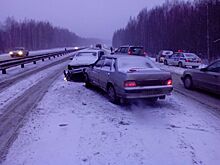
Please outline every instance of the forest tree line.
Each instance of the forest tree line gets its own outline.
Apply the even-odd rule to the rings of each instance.
[[[77,46],[85,44],[86,45],[90,44],[90,42],[94,42],[88,39],[79,37],[74,33],[68,30],[63,28],[55,27],[48,22],[37,21],[33,20],[29,20],[19,21],[19,22],[12,18],[7,18],[3,24],[0,24],[0,52],[6,52],[11,49],[15,47],[25,47],[26,49],[33,50],[45,49],[61,47]]]
[[[208,58],[209,53],[209,59],[213,60],[220,57],[220,0],[206,0],[184,1],[172,0],[174,1],[167,1],[162,5],[149,10],[146,8],[141,11],[136,18],[131,18],[125,28],[121,28],[114,33],[112,41],[114,47],[118,47],[121,45],[141,45],[145,47],[146,51],[156,54],[161,50],[171,50],[175,51],[179,50],[179,49],[197,53],[203,58]]]

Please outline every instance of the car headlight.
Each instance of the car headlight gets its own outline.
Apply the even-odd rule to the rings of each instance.
[[[11,55],[14,53],[11,51],[8,53]]]
[[[23,52],[22,51],[18,51],[19,56],[20,55],[23,55]]]

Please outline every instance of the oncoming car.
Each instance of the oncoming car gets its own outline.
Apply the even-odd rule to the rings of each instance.
[[[174,53],[173,55],[169,56],[164,59],[164,64],[167,65],[172,65],[182,67],[192,66],[190,67],[194,68],[198,68],[201,64],[201,60],[196,54],[192,53]]]
[[[126,102],[131,99],[135,99],[142,98],[149,99],[154,102],[159,98],[161,99],[165,99],[165,96],[170,94],[173,89],[171,76],[169,72],[162,71],[155,66],[151,60],[145,57],[138,56],[134,56],[120,55],[122,56],[114,55],[105,55],[93,65],[92,65],[84,71],[85,77],[85,81],[86,87],[90,87],[92,84],[99,87],[108,93],[109,99],[112,103]]]
[[[87,67],[96,62],[99,58],[105,54],[105,52],[101,50],[93,49],[89,49],[85,50],[82,50],[76,53],[75,54],[73,58],[71,58],[71,61],[67,67],[67,72],[65,69],[64,71],[65,79],[69,81],[75,79],[73,78],[77,78],[82,79],[83,77],[83,70]]]
[[[16,47],[18,48],[14,48],[11,52],[10,50],[9,55],[12,57],[24,57],[29,55],[29,51],[27,50],[23,47]]]

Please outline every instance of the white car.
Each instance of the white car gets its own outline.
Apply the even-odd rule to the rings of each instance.
[[[25,47],[18,47],[16,48],[15,48],[11,51],[9,53],[10,56],[13,57],[25,57],[29,55],[29,51],[24,48]]]
[[[88,67],[92,64],[96,62],[99,58],[106,54],[106,52],[102,50],[98,49],[89,49],[85,50],[82,50],[76,53],[75,54],[73,58],[71,58],[71,61],[68,66],[68,70],[66,71],[64,70],[65,79],[69,81],[75,79],[73,78],[77,78],[82,79],[84,75],[83,74],[83,70]]]
[[[166,65],[172,65],[182,67],[186,67],[191,66],[193,68],[198,68],[201,64],[201,60],[196,54],[192,53],[174,53],[174,54],[165,58],[164,63]]]

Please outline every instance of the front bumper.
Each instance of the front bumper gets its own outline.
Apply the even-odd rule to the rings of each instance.
[[[173,86],[171,85],[167,86],[168,85],[164,86],[153,86],[143,87],[139,87],[125,88],[123,94],[122,92],[121,97],[129,99],[142,98],[146,98],[159,97],[171,94],[172,90],[173,90]]]

